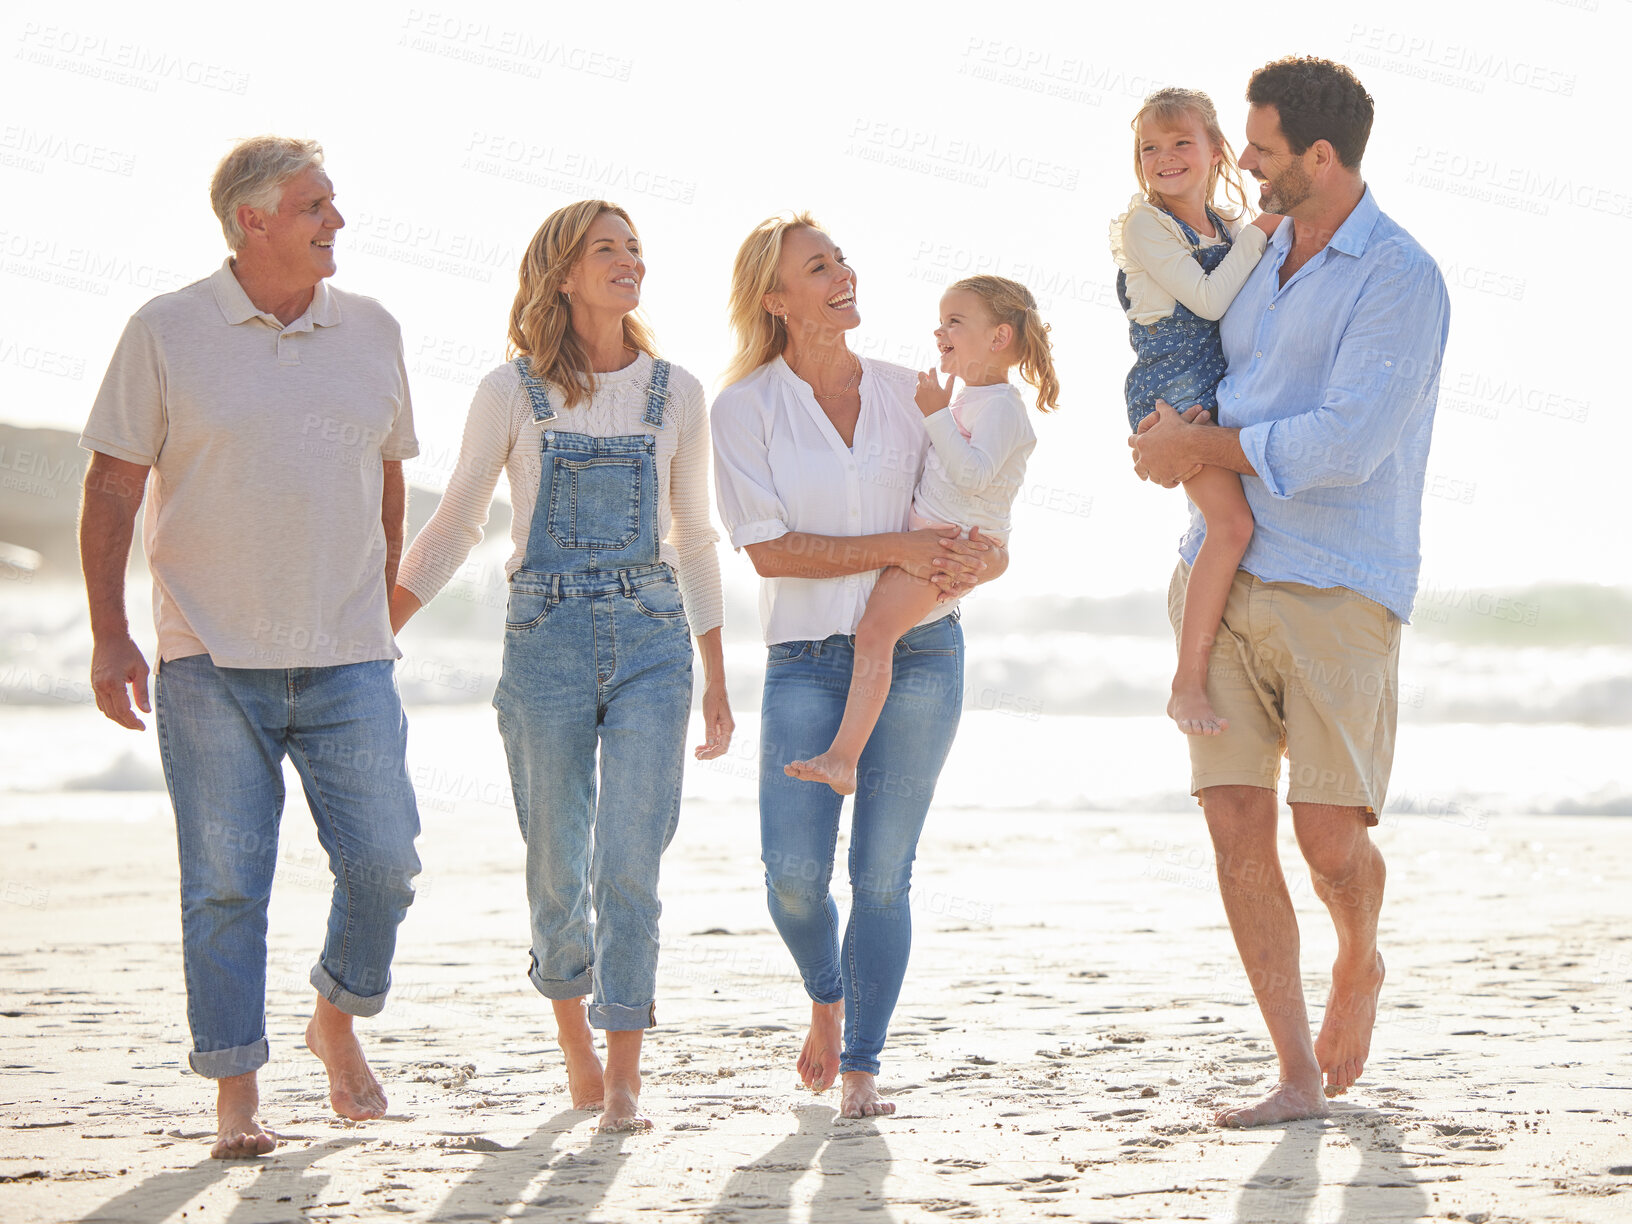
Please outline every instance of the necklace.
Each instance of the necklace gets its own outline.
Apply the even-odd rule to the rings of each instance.
[[[810,384],[814,396],[819,399],[836,399],[848,394],[855,386],[859,379],[862,369],[860,361],[852,355],[852,359],[855,363],[855,370],[847,384],[840,391],[831,393],[823,393],[816,390],[814,383]]]

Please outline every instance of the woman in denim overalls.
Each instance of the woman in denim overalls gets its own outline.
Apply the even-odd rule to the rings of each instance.
[[[476,395],[455,475],[436,514],[410,550],[392,603],[398,626],[464,561],[484,519],[500,463],[509,471],[516,508],[502,671],[495,698],[525,853],[532,936],[530,980],[554,1005],[575,1108],[601,1108],[603,1130],[649,1126],[637,1110],[642,1032],[655,1024],[659,859],[675,832],[680,803],[683,747],[692,693],[692,630],[698,630],[707,683],[703,705],[709,740],[696,754],[705,760],[726,750],[731,729],[719,638],[719,578],[708,515],[706,414],[696,379],[652,354],[649,334],[635,316],[644,264],[627,214],[602,201],[583,201],[547,218],[525,255],[510,332],[517,359],[489,375]],[[608,1062],[603,1075],[590,1029],[607,1030]],[[529,514],[523,493],[536,488]]]

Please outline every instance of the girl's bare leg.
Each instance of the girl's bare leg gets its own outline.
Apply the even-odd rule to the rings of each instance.
[[[1232,582],[1255,528],[1239,476],[1225,469],[1209,466],[1184,483],[1184,490],[1206,519],[1206,535],[1190,573],[1181,623],[1177,667],[1167,712],[1187,734],[1217,735],[1226,729],[1229,721],[1216,716],[1207,697],[1206,686],[1208,660]]]
[[[844,796],[856,791],[858,761],[886,703],[893,674],[893,650],[899,639],[933,609],[941,592],[933,584],[914,577],[897,567],[885,569],[873,590],[857,630],[851,683],[841,725],[829,750],[808,760],[794,760],[785,766],[785,774],[804,780],[825,783]]]

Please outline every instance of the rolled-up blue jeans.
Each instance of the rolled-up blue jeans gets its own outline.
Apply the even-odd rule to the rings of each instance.
[[[911,945],[910,885],[918,838],[959,721],[963,686],[963,638],[955,614],[908,631],[894,648],[892,685],[880,718],[860,758],[849,857],[851,908],[840,942],[838,910],[830,889],[843,798],[827,786],[787,777],[782,768],[789,762],[827,750],[842,718],[854,661],[854,637],[836,634],[823,640],[781,642],[769,648],[761,716],[760,807],[762,850],[771,916],[797,965],[809,997],[819,1003],[845,1002],[845,1018],[840,1070],[878,1073],[889,1022],[903,982]]]
[[[268,1060],[265,1018],[267,908],[277,861],[278,833],[285,793],[281,763],[286,754],[295,764],[334,878],[326,940],[309,978],[315,989],[339,1010],[358,1017],[377,1014],[385,1003],[398,926],[413,898],[412,879],[421,869],[413,844],[419,830],[416,800],[406,772],[406,722],[389,659],[312,669],[218,669],[206,654],[161,662],[155,696],[157,735],[177,826],[188,1015],[193,1042],[189,1065],[203,1076],[222,1078],[255,1071]]]
[[[526,844],[526,876],[532,935],[530,982],[552,1001],[592,996],[586,1013],[591,1026],[610,1031],[635,1031],[654,1026],[661,904],[658,893],[661,856],[677,830],[693,675],[691,639],[676,580],[665,565],[641,572],[511,577],[502,670],[494,700],[511,776],[518,824]]]

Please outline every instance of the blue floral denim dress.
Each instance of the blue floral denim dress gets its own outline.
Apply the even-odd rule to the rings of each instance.
[[[1130,428],[1137,430],[1139,423],[1155,409],[1155,401],[1162,399],[1179,411],[1199,403],[1217,420],[1216,387],[1227,370],[1217,322],[1203,318],[1178,302],[1172,314],[1151,324],[1130,323],[1130,343],[1137,356],[1124,384]],[[1233,246],[1228,230],[1220,218],[1209,209],[1208,216],[1219,238],[1218,244],[1204,248],[1197,233],[1181,219],[1166,213],[1180,228],[1191,247],[1192,255],[1208,274],[1216,269]],[[1126,289],[1126,271],[1118,270],[1117,293],[1124,312],[1132,307]]]

